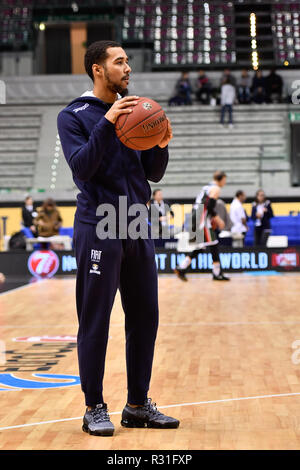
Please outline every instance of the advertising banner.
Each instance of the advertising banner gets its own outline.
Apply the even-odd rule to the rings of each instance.
[[[0,252],[0,272],[3,272],[5,276],[9,276],[45,278],[49,278],[60,275],[75,275],[77,268],[75,256],[73,251],[36,250],[32,252],[19,251],[13,252]],[[262,247],[254,247],[236,248],[220,246],[220,257],[223,270],[228,272],[261,271],[300,271],[300,247],[290,247],[286,249],[279,248],[275,249],[270,249]],[[158,273],[172,273],[176,265],[180,263],[185,256],[185,253],[179,253],[174,249],[156,248],[156,261]],[[190,269],[194,273],[210,272],[212,265],[212,257],[208,250],[204,250],[192,262]],[[101,259],[98,264],[101,273]]]

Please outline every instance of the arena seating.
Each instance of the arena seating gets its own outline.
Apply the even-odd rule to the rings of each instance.
[[[0,5],[0,50],[26,50],[31,47],[32,37],[32,11],[34,0],[22,0],[21,2],[17,0],[3,0]]]
[[[282,235],[286,235],[288,238],[288,242],[289,246],[300,245],[300,215],[296,216],[280,216],[274,217],[271,221],[272,235],[278,236]],[[245,246],[252,246],[254,243],[254,223],[250,218],[248,222],[249,230],[246,235],[245,242]],[[73,227],[62,227],[59,231],[59,235],[73,237]],[[33,238],[32,234],[28,228],[23,228],[22,230],[24,234],[27,238]]]
[[[170,108],[167,113],[172,121],[174,129],[174,138],[170,145],[171,158],[166,175],[160,183],[153,186],[163,186],[169,197],[193,197],[199,188],[210,180],[213,172],[218,168],[226,170],[228,174],[228,185],[224,190],[224,194],[232,195],[237,189],[242,188],[250,195],[262,184],[268,192],[275,193],[277,186],[289,186],[289,163],[287,159],[287,143],[285,135],[287,124],[286,114],[280,106],[240,106],[235,109],[235,127],[231,131],[219,125],[219,107],[203,106],[193,106],[188,109],[184,107],[176,108]]]
[[[33,180],[39,141],[42,111],[22,106],[15,107],[3,106],[0,109],[0,188],[16,190],[19,189],[25,189],[33,187]]]
[[[295,64],[299,63],[300,59],[300,17],[299,4],[296,2],[280,2],[280,3],[272,5],[272,18],[273,28],[274,48],[277,62],[280,63],[287,61],[291,64]]]
[[[292,195],[298,188],[290,188],[290,164],[288,160],[287,134],[288,126],[288,105],[250,106],[238,106],[235,111],[235,128],[230,131],[219,124],[219,107],[203,106],[165,108],[173,124],[174,138],[170,145],[170,161],[166,175],[158,185],[153,184],[153,188],[159,186],[164,187],[166,198],[193,198],[201,185],[209,181],[213,172],[218,168],[225,169],[228,174],[228,185],[224,190],[224,195],[230,197],[240,186],[252,195],[261,184],[270,195]],[[0,187],[23,190],[19,197],[23,198],[24,190],[31,188],[50,190],[52,173],[51,169],[57,152],[55,192],[60,194],[60,199],[72,199],[76,191],[60,147],[56,150],[56,117],[63,104],[46,107],[36,106],[30,109],[26,106],[7,106],[0,111],[1,140],[0,161]]]
[[[298,188],[290,187],[289,139],[289,111],[300,111],[300,106],[291,104],[271,105],[253,105],[235,106],[234,114],[235,126],[233,130],[223,129],[219,123],[220,106],[202,106],[197,104],[187,107],[168,107],[166,103],[172,92],[172,88],[179,74],[166,72],[152,74],[133,74],[130,88],[142,96],[150,96],[161,102],[172,122],[174,130],[174,138],[170,144],[170,161],[166,175],[159,185],[152,184],[153,188],[161,185],[164,189],[165,197],[173,199],[194,198],[200,186],[210,180],[213,171],[218,168],[227,171],[229,184],[224,188],[223,197],[232,197],[235,191],[241,187],[252,197],[259,186],[263,186],[270,196],[298,196]],[[77,192],[57,139],[56,117],[59,111],[70,101],[92,87],[91,81],[84,75],[54,76],[10,77],[7,81],[7,105],[0,108],[1,139],[0,144],[0,189],[12,189],[11,193],[1,195],[3,200],[23,199],[24,192],[31,188],[45,190],[44,196],[49,195],[61,200],[73,200]],[[218,83],[220,79],[220,72],[212,74],[213,83]],[[285,75],[285,82],[294,80],[295,72]],[[191,79],[195,78],[197,74],[191,73]]]
[[[212,63],[228,65],[236,62],[235,47],[235,39],[233,31],[234,21],[234,7],[232,2],[220,2],[216,4],[210,4],[197,0],[193,2],[182,0],[175,2],[167,2],[163,0],[152,0],[142,3],[136,0],[125,0],[125,6],[123,28],[122,32],[123,42],[128,46],[132,42],[154,43],[153,58],[153,66],[169,66],[178,67],[183,65],[208,64]]]

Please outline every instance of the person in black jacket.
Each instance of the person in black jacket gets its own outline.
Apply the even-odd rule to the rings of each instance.
[[[253,78],[251,89],[253,102],[257,104],[261,104],[265,102],[266,100],[266,83],[261,70],[257,70],[254,77]]]
[[[103,380],[110,319],[116,292],[119,287],[125,318],[127,378],[128,391],[127,402],[123,410],[121,423],[123,427],[164,428],[178,428],[179,420],[161,414],[147,395],[149,388],[158,322],[157,270],[155,260],[154,244],[152,238],[131,236],[131,217],[129,211],[138,204],[147,212],[147,204],[151,196],[151,189],[148,180],[159,183],[165,172],[168,161],[168,144],[172,137],[172,130],[169,120],[165,134],[158,145],[149,150],[135,151],[125,146],[116,135],[115,124],[119,116],[129,114],[138,102],[139,96],[126,96],[131,70],[126,52],[118,43],[111,41],[96,41],[88,47],[85,56],[85,68],[93,83],[93,92],[89,91],[74,100],[59,113],[57,123],[63,152],[72,172],[74,181],[80,192],[77,198],[73,240],[77,265],[76,301],[79,324],[77,339],[80,379],[87,407],[83,420],[83,431],[98,436],[112,436],[114,431],[103,395]],[[115,216],[106,224],[108,207]],[[149,225],[145,219],[146,230]]]
[[[255,245],[266,245],[267,238],[271,231],[270,219],[274,216],[270,200],[267,200],[264,191],[260,189],[256,192],[256,196],[255,200],[252,205],[252,211],[251,218],[255,221],[255,226],[254,241]]]
[[[274,68],[270,70],[270,74],[266,77],[266,99],[267,103],[277,102],[281,103],[282,99],[283,81],[281,76],[280,75],[276,73],[276,69]]]
[[[29,228],[33,234],[36,234],[37,232],[36,226],[35,226],[33,221],[37,214],[35,210],[34,205],[33,199],[30,195],[25,198],[24,204],[22,207],[22,225]]]
[[[188,72],[182,72],[181,77],[176,83],[175,90],[175,96],[171,97],[168,102],[169,106],[176,105],[191,105],[192,103],[191,95],[192,91],[192,87],[189,79],[189,75]]]

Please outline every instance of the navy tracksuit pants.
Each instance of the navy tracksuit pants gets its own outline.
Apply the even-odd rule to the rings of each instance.
[[[157,271],[155,261],[154,243],[152,239],[100,240],[96,235],[96,225],[82,223],[75,219],[74,230],[74,243],[77,266],[76,299],[79,324],[77,343],[80,376],[82,389],[85,395],[86,406],[92,406],[103,402],[102,387],[109,327],[110,316],[116,292],[119,287],[125,318],[127,379],[128,393],[127,402],[133,404],[143,404],[147,396],[151,375],[155,341],[158,325]]]

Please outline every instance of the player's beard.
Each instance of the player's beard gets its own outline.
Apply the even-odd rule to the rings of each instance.
[[[123,97],[127,95],[128,94],[128,90],[126,86],[125,88],[120,84],[118,84],[111,80],[109,73],[106,66],[105,65],[103,66],[104,70],[104,75],[106,79],[107,83],[107,87],[110,91],[114,93],[118,93]]]

